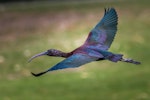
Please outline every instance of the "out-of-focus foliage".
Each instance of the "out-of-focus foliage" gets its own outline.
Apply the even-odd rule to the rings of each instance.
[[[150,100],[150,81],[149,77],[150,75],[149,60],[150,50],[149,41],[150,37],[149,33],[150,21],[149,17],[150,13],[149,0],[125,1],[124,0],[120,1],[109,2],[106,0],[102,2],[95,2],[89,3],[85,2],[79,3],[59,3],[41,2],[4,4],[0,6],[0,100],[74,100]],[[113,53],[123,53],[126,57],[133,58],[142,62],[142,64],[138,66],[121,62],[117,63],[113,63],[108,61],[94,62],[75,69],[67,69],[50,73],[38,78],[31,76],[30,71],[37,72],[45,70],[62,60],[63,58],[42,57],[36,59],[31,63],[27,63],[28,59],[33,55],[42,51],[44,51],[50,48],[54,48],[68,52],[81,45],[85,40],[89,32],[97,23],[102,18],[104,11],[104,7],[113,7],[117,10],[119,18],[117,35],[110,49]]]

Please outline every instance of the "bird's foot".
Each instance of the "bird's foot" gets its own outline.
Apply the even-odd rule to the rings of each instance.
[[[128,59],[126,58],[122,58],[121,61],[129,63],[137,64],[137,65],[142,63],[129,58]]]

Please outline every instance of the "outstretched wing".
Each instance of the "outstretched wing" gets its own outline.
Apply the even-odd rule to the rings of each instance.
[[[73,68],[78,67],[84,64],[88,63],[92,61],[94,61],[98,59],[97,57],[93,57],[85,54],[77,53],[78,54],[73,54],[73,55],[65,59],[51,68],[46,71],[36,74],[32,73],[32,75],[37,76],[39,76],[48,72],[51,71],[62,69],[69,68]]]
[[[97,57],[92,57],[88,55],[79,53],[77,54],[75,54],[67,58],[61,62],[57,64],[53,67],[49,69],[49,71],[58,70],[58,69],[73,68],[78,67],[84,64],[88,63],[92,61],[94,61],[98,59]]]
[[[103,18],[101,20],[90,33],[85,43],[86,45],[97,46],[97,44],[99,48],[105,50],[107,50],[110,46],[115,36],[117,29],[117,23],[118,19],[117,14],[114,8],[109,8],[111,9],[105,9],[105,12]]]

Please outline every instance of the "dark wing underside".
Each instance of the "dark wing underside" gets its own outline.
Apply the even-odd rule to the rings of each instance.
[[[100,49],[107,50],[108,50],[110,46],[111,45],[116,33],[117,29],[117,23],[118,19],[117,14],[114,8],[109,8],[111,9],[105,9],[105,13],[102,19],[101,20],[90,33],[85,43],[87,45],[100,45],[98,46]]]
[[[43,75],[44,74],[50,71],[59,70],[60,69],[73,68],[78,67],[87,63],[89,63],[93,61],[95,61],[99,58],[95,57],[93,57],[85,54],[77,53],[75,54],[74,54],[71,56],[65,59],[51,68],[43,72],[36,74],[32,73],[32,75],[37,76]]]
[[[90,56],[85,54],[77,53],[78,54],[73,54],[73,55],[67,58],[61,62],[57,64],[48,70],[51,71],[61,69],[69,68],[73,68],[78,67],[87,63],[94,61],[98,59],[97,57],[92,57]]]

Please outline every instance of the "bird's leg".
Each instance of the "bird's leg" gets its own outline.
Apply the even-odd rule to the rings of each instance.
[[[142,63],[129,58],[123,58],[119,61],[121,61],[129,63],[137,64],[141,64]]]
[[[128,58],[123,58],[123,55],[121,54],[114,54],[110,52],[103,52],[105,55],[105,59],[107,59],[113,62],[121,61],[124,62],[136,64],[141,64],[141,63],[132,59]]]

